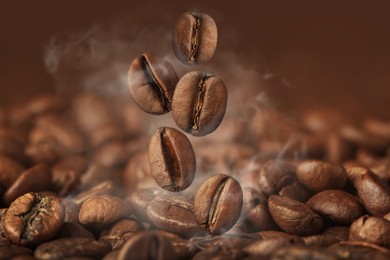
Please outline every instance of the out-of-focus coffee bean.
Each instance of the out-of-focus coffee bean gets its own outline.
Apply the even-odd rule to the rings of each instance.
[[[307,206],[301,202],[285,197],[277,195],[272,195],[268,200],[268,207],[271,214],[274,220],[279,227],[286,232],[298,235],[311,235],[318,234],[322,229],[324,224],[320,216],[315,213]]]
[[[373,259],[384,260],[389,259],[390,255],[390,251],[371,243],[356,241],[343,241],[333,245],[329,247],[329,250],[335,254],[339,259],[348,259],[355,260],[368,259],[366,260]]]
[[[216,235],[224,233],[232,227],[236,222],[240,215],[243,202],[242,190],[240,184],[233,178],[227,175],[219,174],[211,177],[204,182],[198,190],[195,196],[194,203],[194,208],[195,216],[200,226],[211,234]]]
[[[5,205],[10,205],[12,201],[13,201],[20,196],[28,192],[32,192],[47,191],[52,189],[52,186],[50,170],[48,166],[44,164],[38,164],[24,171],[23,171],[6,192],[3,197],[3,201]]]
[[[64,222],[64,210],[59,199],[53,196],[45,195],[41,193],[28,193],[16,199],[10,206],[6,212],[3,221],[4,228],[8,239],[15,244],[29,246],[36,245],[49,240],[55,236],[61,228]]]
[[[144,188],[146,189],[137,190],[133,193],[131,195],[128,200],[130,203],[132,207],[137,218],[144,222],[148,222],[147,205],[156,197],[161,195],[159,191],[160,190],[158,190],[154,188]]]
[[[10,187],[24,170],[24,167],[16,161],[9,157],[0,155],[0,185],[6,189]]]
[[[365,241],[389,248],[390,248],[390,221],[381,218],[375,217],[371,217],[366,215],[361,217],[351,224],[350,230],[350,234],[349,239],[359,241]]]
[[[173,49],[177,58],[184,63],[190,65],[205,63],[211,59],[217,46],[217,27],[213,19],[209,15],[201,13],[187,12],[188,13],[183,13],[177,21],[174,29],[172,42],[173,44]]]
[[[100,233],[99,240],[103,240],[107,242],[111,245],[112,249],[113,250],[117,250],[121,248],[126,241],[133,237],[136,233],[140,232],[143,228],[136,220],[132,219],[121,219],[115,223],[111,226],[104,230]]]
[[[130,92],[130,94],[136,104],[144,111],[151,114],[163,114],[171,111],[172,97],[178,78],[172,66],[165,60],[154,53],[146,52],[140,56],[133,60],[128,71],[128,85]]]
[[[119,253],[118,260],[122,260],[134,258],[141,260],[154,260],[177,259],[172,245],[165,237],[154,232],[141,232],[133,237],[125,243]]]
[[[325,145],[326,152],[325,150],[325,161],[336,164],[338,164],[342,163],[347,160],[353,158],[354,154],[354,149],[352,145],[344,139],[337,133],[331,133],[327,136],[326,140]]]
[[[83,202],[92,197],[100,195],[113,195],[115,190],[114,185],[112,181],[104,181],[83,192],[79,193],[73,200],[75,203],[81,205]]]
[[[384,216],[383,218],[389,221],[390,221],[390,212],[385,215]]]
[[[64,199],[61,200],[61,202],[64,208],[65,214],[64,222],[70,222],[79,223],[79,219],[78,219],[80,207],[81,207],[80,205],[75,203],[73,200],[64,198]]]
[[[243,251],[247,254],[251,256],[263,257],[266,258],[270,256],[276,251],[281,248],[287,247],[291,245],[304,245],[303,241],[298,241],[286,238],[272,238],[264,240],[260,240],[249,245],[244,248]]]
[[[104,256],[103,260],[117,260],[119,255],[120,250],[114,250],[110,252]]]
[[[130,155],[127,150],[124,143],[119,141],[114,141],[116,142],[110,142],[105,144],[101,146],[96,150],[94,155],[93,157],[93,161],[97,164],[103,167],[110,168],[120,167],[126,164],[130,156]]]
[[[173,247],[174,251],[176,255],[179,259],[187,259],[192,258],[199,249],[196,245],[196,243],[192,240],[187,240],[174,233],[166,231],[160,230],[155,232],[169,240]]]
[[[363,128],[369,133],[375,136],[379,136],[384,138],[385,139],[389,142],[390,140],[390,123],[376,119],[372,118],[367,118],[363,123]]]
[[[302,117],[302,123],[306,128],[314,133],[319,134],[324,134],[332,132],[340,127],[342,123],[345,123],[347,119],[343,113],[339,110],[324,108],[318,107],[320,108],[312,108],[305,111]]]
[[[11,139],[9,135],[0,135],[0,155],[8,156],[9,157],[18,161],[19,162],[24,163],[25,161],[24,148],[22,144],[21,144],[16,140],[12,138]]]
[[[325,221],[330,221],[339,224],[350,224],[358,218],[363,215],[363,207],[355,197],[348,193],[343,191],[337,190],[326,190],[316,194],[308,200],[306,204],[315,212],[321,216]]]
[[[111,181],[113,185],[119,183],[120,175],[120,170],[115,168],[107,168],[92,162],[89,166],[85,173],[81,175],[80,180],[80,185],[78,189],[82,191],[86,191],[96,186],[103,182]]]
[[[312,196],[312,192],[309,190],[299,182],[297,181],[293,181],[292,183],[286,186],[285,186],[279,190],[278,195],[283,196],[289,197],[290,198],[301,202],[305,202]]]
[[[10,259],[18,259],[19,256],[30,255],[34,254],[33,253],[31,250],[31,249],[25,247],[14,245],[10,243],[7,241],[1,241],[0,244],[0,259],[5,259],[3,260]]]
[[[80,209],[79,216],[79,220],[81,224],[89,226],[96,228],[100,228],[104,226],[115,222],[120,219],[131,215],[131,208],[130,204],[120,198],[108,195],[102,195],[100,196],[96,196],[84,201]]]
[[[160,127],[150,141],[149,146],[149,151],[148,151],[151,173],[157,184],[164,189],[172,192],[176,192],[184,190],[189,187],[193,180],[196,168],[196,160],[194,151],[190,142],[186,136],[176,129],[167,127]]]
[[[339,242],[348,240],[349,234],[349,228],[344,226],[335,226],[329,228],[325,230],[321,234],[303,237],[303,241],[304,241],[306,245],[319,246],[326,247]]]
[[[140,184],[146,180],[150,180],[152,176],[150,170],[148,155],[146,152],[140,152],[131,157],[124,170],[122,174],[122,182],[127,191],[131,192],[137,188]]]
[[[192,259],[195,260],[209,259],[220,260],[235,260],[242,259],[244,256],[244,252],[240,249],[242,248],[225,248],[224,246],[218,245],[214,245],[216,246],[210,246],[198,252]]]
[[[124,125],[124,130],[126,134],[130,137],[137,137],[143,135],[143,133],[147,130],[148,122],[147,117],[146,117],[144,112],[139,109],[137,105],[133,104],[128,104],[125,106],[120,108],[120,111],[118,111],[119,116],[120,115]]]
[[[67,259],[73,257],[82,257],[101,258],[110,251],[111,247],[107,242],[103,241],[96,241],[90,238],[63,238],[47,242],[42,244],[37,247],[34,253],[35,258],[44,260],[48,259],[54,260]]]
[[[336,165],[320,161],[309,160],[301,162],[296,170],[296,175],[299,181],[305,186],[312,191],[317,192],[322,191],[328,189],[341,189],[345,186],[347,179],[347,175],[345,169],[340,165]]]
[[[81,225],[77,223],[71,222],[64,222],[63,226],[62,227],[56,236],[56,239],[65,238],[89,238],[94,240],[95,238],[93,234]]]
[[[8,118],[6,110],[2,107],[0,107],[0,126],[2,126],[6,124],[7,122],[7,116]]]
[[[273,238],[280,239],[287,239],[293,241],[295,242],[293,243],[297,243],[301,244],[304,243],[303,239],[300,237],[299,236],[288,233],[281,231],[269,230],[271,231],[261,231],[256,233],[261,237],[259,238],[261,238],[265,240],[270,239],[275,239]]]
[[[31,116],[35,116],[50,113],[58,113],[64,110],[65,106],[64,102],[62,100],[55,96],[50,94],[42,94],[44,95],[37,96],[31,99],[26,105],[26,109]]]
[[[91,132],[89,139],[92,146],[93,147],[98,147],[105,144],[106,143],[112,142],[119,141],[123,140],[125,135],[123,131],[118,124],[112,123],[114,122],[110,122],[105,124]]]
[[[272,255],[271,259],[280,260],[288,260],[286,259],[293,260],[300,260],[304,259],[321,260],[325,259],[330,260],[337,260],[338,258],[330,251],[324,248],[318,247],[300,246],[292,245],[294,246],[282,247],[272,254]]]
[[[372,215],[381,217],[390,211],[390,190],[388,186],[382,183],[378,177],[374,174],[367,170],[364,174],[361,174],[355,178],[353,183],[356,190],[358,196],[365,209]]]
[[[173,96],[172,109],[173,117],[176,123],[182,130],[195,136],[204,136],[214,131],[220,124],[224,116],[226,108],[228,94],[224,82],[216,76],[198,71],[194,71],[186,74],[180,79],[177,85]]]

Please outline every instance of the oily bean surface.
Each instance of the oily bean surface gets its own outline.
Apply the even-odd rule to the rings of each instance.
[[[176,23],[173,34],[173,49],[177,58],[185,64],[192,65],[204,63],[208,61],[212,58],[217,46],[217,27],[213,19],[209,15],[200,13],[187,12],[180,16]]]
[[[149,152],[148,154],[151,173],[157,184],[164,189],[173,192],[181,191],[190,186],[194,178],[196,167],[196,160],[194,151],[190,142],[184,134],[173,128],[165,127],[161,127],[151,139],[149,145]]]
[[[369,242],[385,247],[390,248],[390,221],[377,217],[371,217],[367,215],[361,217],[354,222],[352,224],[350,228],[350,233],[349,240],[364,241]]]
[[[199,225],[213,235],[222,234],[231,228],[236,222],[240,215],[243,202],[243,196],[241,186],[233,177],[223,174],[219,174],[211,177],[202,184],[195,195],[194,204],[194,212]]]
[[[172,107],[173,118],[178,126],[184,131],[195,136],[204,136],[214,131],[221,123],[225,113],[228,94],[224,82],[216,76],[198,71],[193,71],[184,75],[178,82],[173,96]]]
[[[5,232],[10,241],[15,244],[29,246],[38,244],[51,239],[59,232],[64,222],[64,210],[59,199],[53,196],[40,193],[28,193],[16,199],[10,206],[6,212],[3,221]]]
[[[147,52],[134,59],[130,66],[128,73],[128,86],[132,97],[135,103],[145,112],[153,114],[163,114],[171,111],[171,105],[173,93],[178,79],[176,73],[171,65],[166,60],[153,53]]]
[[[300,235],[311,235],[318,234],[322,229],[324,225],[323,221],[319,215],[314,212],[307,206],[301,202],[285,197],[277,195],[272,195],[268,200],[268,204],[269,210],[274,220],[279,227],[286,232],[293,234]]]

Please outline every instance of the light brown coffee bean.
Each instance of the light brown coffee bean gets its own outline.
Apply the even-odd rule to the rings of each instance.
[[[375,217],[371,217],[367,215],[361,217],[354,222],[352,224],[350,228],[350,235],[348,239],[358,241],[365,241],[389,248],[390,248],[390,221],[381,218]]]

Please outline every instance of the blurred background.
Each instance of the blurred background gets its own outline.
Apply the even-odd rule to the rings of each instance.
[[[390,1],[256,1],[256,3],[228,3],[222,0],[214,1],[139,1],[60,1],[38,0],[34,1],[6,1],[0,11],[0,106],[21,102],[29,97],[45,92],[67,93],[87,85],[99,85],[101,78],[86,82],[85,78],[100,73],[109,61],[121,60],[122,66],[117,67],[124,76],[129,62],[143,50],[155,49],[159,51],[170,51],[170,33],[178,16],[184,11],[196,11],[210,14],[216,21],[220,32],[218,47],[215,57],[208,66],[217,67],[233,88],[240,90],[242,84],[263,94],[275,105],[287,113],[296,114],[308,107],[323,106],[335,108],[357,115],[373,115],[379,118],[390,118],[390,110],[388,106],[390,95]],[[85,54],[78,46],[76,52],[72,52],[72,48],[87,39]],[[125,89],[125,81],[119,81],[114,84],[124,84],[117,89]],[[100,59],[94,59],[102,53],[106,54]],[[235,80],[229,80],[233,73]]]

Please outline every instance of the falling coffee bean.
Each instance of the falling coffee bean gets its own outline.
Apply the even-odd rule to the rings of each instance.
[[[169,63],[157,55],[152,53],[146,52],[134,60],[131,64],[128,73],[128,84],[131,96],[136,104],[143,110],[148,113],[155,114],[163,114],[169,112],[171,108],[172,97],[175,86],[178,80],[176,73]]]
[[[195,136],[203,136],[212,132],[220,125],[225,113],[227,102],[227,90],[223,81],[216,76],[198,71],[194,71],[186,74],[180,79],[177,85],[173,96],[172,107],[173,117],[176,123],[182,130]]]
[[[168,127],[161,127],[151,139],[149,145],[149,162],[152,175],[159,186],[166,190],[174,192],[181,191],[189,187],[193,180],[196,168],[196,160],[194,151],[190,142],[186,136],[179,131]]]
[[[176,57],[185,64],[191,65],[204,63],[208,61],[212,58],[217,46],[217,27],[213,19],[208,14],[188,12],[181,15],[176,24],[173,34],[173,47]]]
[[[195,216],[200,226],[209,232],[210,234],[215,235],[222,234],[231,228],[236,222],[239,217],[243,203],[243,193],[240,185],[233,177],[222,174],[218,174],[207,179],[198,190],[195,196],[194,203],[194,208]]]

